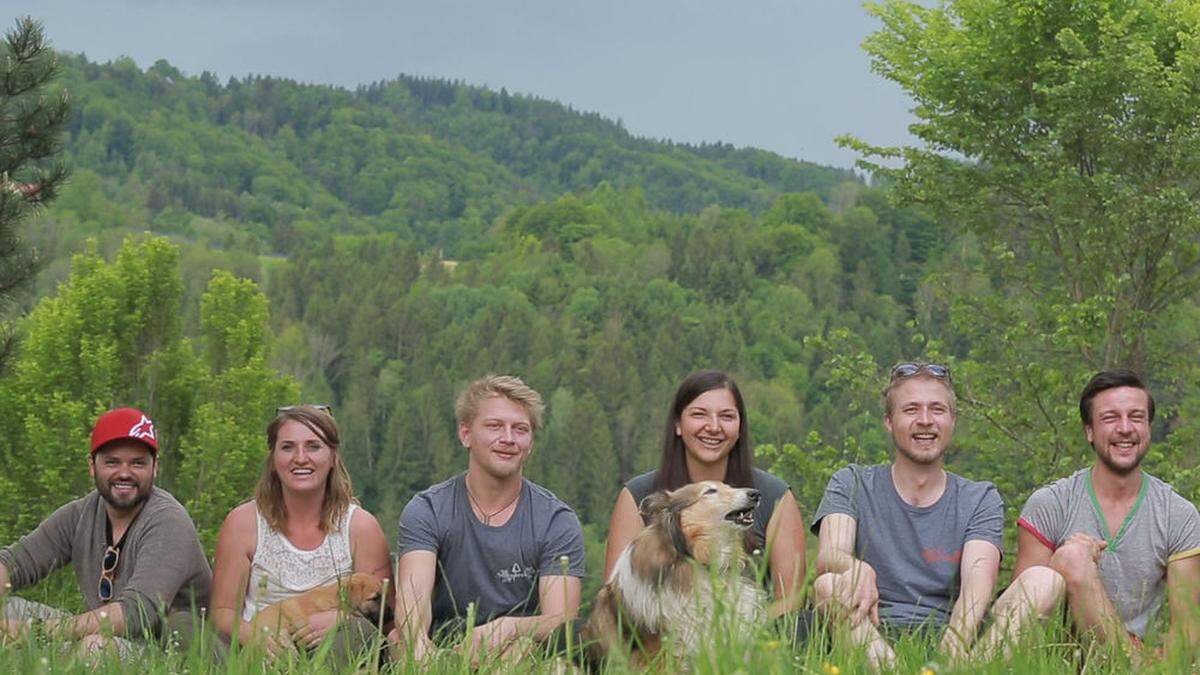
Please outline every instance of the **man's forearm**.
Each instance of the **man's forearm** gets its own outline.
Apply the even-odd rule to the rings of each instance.
[[[113,602],[86,613],[58,619],[51,619],[44,622],[47,632],[64,635],[74,640],[79,640],[88,635],[103,633],[115,635],[124,635],[126,628],[123,609],[120,603]]]
[[[857,565],[871,567],[866,563],[857,559],[851,553],[835,548],[818,551],[816,566],[816,572],[818,576],[827,573],[842,573],[850,570]]]
[[[427,638],[432,621],[432,611],[429,597],[419,598],[411,597],[401,593],[397,600],[395,627],[399,638],[406,644],[414,644],[423,638]]]
[[[0,563],[0,598],[7,596],[11,590],[12,585],[10,579],[9,573],[6,565]]]
[[[966,657],[966,649],[975,641],[977,632],[990,605],[998,574],[1001,554],[998,546],[991,542],[973,539],[964,543],[960,569],[961,587],[942,641],[942,649],[954,657]]]
[[[1200,618],[1196,617],[1197,608],[1193,606],[1173,615],[1166,641],[1168,648],[1180,653],[1190,652],[1200,646]]]
[[[971,645],[989,606],[990,594],[970,593],[964,590],[955,604],[943,639],[943,647],[947,647],[949,641],[955,641],[957,647],[964,649]]]
[[[541,614],[527,617],[512,617],[517,635],[530,637],[536,640],[544,640],[555,630],[574,617],[574,615],[562,614]]]

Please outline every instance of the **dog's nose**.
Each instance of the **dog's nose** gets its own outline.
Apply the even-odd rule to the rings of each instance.
[[[760,500],[760,492],[755,489],[748,489],[746,492],[747,495],[753,503],[757,504]]]

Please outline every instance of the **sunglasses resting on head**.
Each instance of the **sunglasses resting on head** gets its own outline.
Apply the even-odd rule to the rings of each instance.
[[[949,368],[943,365],[913,362],[904,362],[895,365],[891,370],[891,379],[895,380],[914,376],[924,371],[935,378],[949,381],[951,378]]]

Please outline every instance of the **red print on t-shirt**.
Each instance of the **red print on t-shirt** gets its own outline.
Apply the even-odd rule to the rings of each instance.
[[[948,553],[942,549],[938,548],[922,550],[922,556],[926,563],[931,565],[940,562],[947,562],[957,564],[961,561],[962,553],[961,549]]]

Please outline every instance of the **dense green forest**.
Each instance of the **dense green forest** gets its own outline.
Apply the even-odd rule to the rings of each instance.
[[[170,310],[177,334],[206,344],[199,303],[214,268],[256,281],[270,299],[270,364],[300,385],[302,399],[332,402],[345,431],[347,456],[364,502],[391,524],[411,493],[463,466],[453,435],[452,398],[460,384],[487,371],[517,372],[543,391],[550,405],[549,425],[539,442],[531,473],[578,507],[586,522],[604,523],[619,482],[653,465],[666,403],[677,381],[695,368],[719,366],[738,373],[754,405],[751,422],[756,440],[781,445],[804,439],[810,429],[841,439],[846,415],[838,392],[824,390],[821,346],[804,340],[847,325],[886,360],[903,354],[907,317],[927,257],[942,245],[930,220],[890,207],[882,191],[867,187],[848,172],[795,162],[766,152],[719,145],[690,147],[635,138],[611,122],[542,100],[447,82],[404,78],[352,92],[262,77],[217,84],[211,76],[186,77],[162,61],[144,72],[128,61],[102,65],[66,55],[63,81],[77,108],[65,143],[73,182],[33,224],[30,235],[50,260],[37,293],[54,296],[74,254],[94,237],[99,255],[112,255],[129,234],[147,231],[169,237],[175,247],[180,288]],[[120,391],[145,403],[158,398],[149,384]]]
[[[228,80],[184,74],[162,60],[144,71],[127,59],[101,65],[76,55],[61,55],[74,113],[63,141],[72,180],[27,228],[46,264],[26,302],[22,345],[0,387],[0,401],[12,412],[0,425],[0,458],[13,472],[0,477],[0,492],[23,507],[0,517],[0,535],[9,538],[88,485],[79,455],[90,417],[111,404],[146,405],[159,420],[167,440],[161,482],[188,504],[209,543],[227,508],[249,496],[265,451],[261,430],[277,404],[301,400],[331,403],[343,431],[344,451],[362,503],[393,533],[400,509],[414,492],[466,466],[453,432],[453,396],[466,381],[488,372],[518,373],[547,397],[548,425],[538,438],[529,473],[576,507],[596,543],[621,482],[655,465],[668,400],[677,382],[697,368],[733,371],[747,396],[752,434],[762,462],[789,479],[806,513],[813,509],[829,474],[845,461],[880,461],[888,455],[877,401],[885,365],[922,355],[952,364],[963,405],[950,468],[998,483],[1012,514],[1037,484],[1082,465],[1088,456],[1071,399],[1099,362],[1072,356],[1076,341],[1086,340],[1104,308],[1082,308],[1057,318],[995,266],[1010,258],[985,234],[895,199],[892,176],[870,184],[854,174],[729,145],[688,146],[634,137],[619,124],[554,102],[442,80],[401,77],[352,91],[267,77]],[[1180,365],[1200,318],[1191,294],[1162,311],[1145,362],[1164,406],[1150,467],[1195,500],[1200,482],[1186,427],[1200,403],[1184,384],[1193,365]],[[972,302],[1008,311],[1013,324],[996,324]],[[1037,401],[1004,389],[1006,379],[1029,382]],[[1012,254],[1018,265],[1037,263],[1040,250],[1033,245]]]

